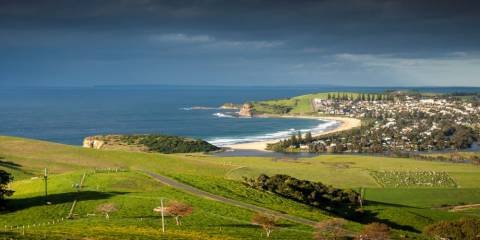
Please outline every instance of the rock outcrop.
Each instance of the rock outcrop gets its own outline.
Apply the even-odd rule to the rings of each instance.
[[[220,109],[240,109],[242,105],[240,104],[228,103],[223,104],[221,107],[220,105]]]
[[[249,103],[245,103],[245,105],[244,103],[240,109],[239,114],[240,117],[251,117],[255,114],[254,113],[253,105]]]
[[[100,137],[96,136],[89,136],[91,137],[86,137],[83,142],[83,147],[87,148],[100,149],[105,145],[105,141],[98,138]]]

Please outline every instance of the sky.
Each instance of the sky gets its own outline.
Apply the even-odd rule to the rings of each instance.
[[[266,0],[262,1],[244,0],[167,0],[161,1],[141,0],[0,0],[0,86],[73,86],[158,84],[181,85],[302,85],[375,86],[480,86],[480,1],[476,0],[308,0]]]

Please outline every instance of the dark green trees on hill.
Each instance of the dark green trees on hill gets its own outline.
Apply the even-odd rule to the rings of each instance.
[[[12,180],[13,182],[13,176],[9,173],[5,171],[0,169],[0,209],[3,209],[5,206],[5,197],[11,196],[14,192],[14,191],[8,189],[8,185]]]
[[[263,174],[258,177],[250,179],[245,179],[245,182],[248,186],[265,191],[271,192],[290,199],[309,205],[323,209],[346,218],[353,219],[357,218],[359,213],[356,211],[359,206],[360,194],[352,190],[344,190],[325,185],[319,182],[315,182],[297,179],[287,175],[278,174],[270,177]]]
[[[149,149],[149,151],[165,153],[179,153],[202,152],[206,152],[219,150],[219,148],[205,141],[201,140],[182,137],[175,136],[159,135],[134,135],[132,136],[125,136],[125,140],[127,143],[132,142],[144,145]]]

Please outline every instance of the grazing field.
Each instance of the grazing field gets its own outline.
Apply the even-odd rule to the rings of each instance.
[[[393,187],[397,188],[404,187],[448,187],[452,188],[456,187],[456,183],[454,181],[446,172],[424,171],[419,172],[407,171],[372,171],[371,174],[374,179],[383,187]]]
[[[324,155],[312,158],[297,159],[258,157],[218,157],[201,154],[162,154],[96,150],[32,140],[8,137],[0,137],[1,168],[13,173],[16,179],[12,186],[16,192],[12,201],[15,205],[15,211],[2,213],[0,224],[31,225],[38,221],[52,220],[67,216],[75,197],[79,199],[74,220],[64,221],[52,228],[39,228],[34,238],[41,238],[43,233],[58,234],[57,238],[61,238],[61,233],[67,232],[76,238],[96,236],[100,239],[112,239],[121,235],[142,239],[151,239],[160,236],[184,239],[258,239],[262,231],[257,227],[250,224],[253,211],[194,196],[161,184],[143,174],[142,169],[160,174],[217,195],[315,221],[321,221],[332,217],[327,212],[269,193],[246,187],[242,182],[242,177],[256,177],[260,174],[287,174],[297,178],[320,182],[342,188],[365,189],[366,208],[372,218],[356,222],[348,221],[348,229],[353,232],[359,231],[362,225],[371,221],[381,221],[391,226],[395,236],[409,236],[417,238],[424,227],[437,221],[479,215],[477,210],[454,212],[444,211],[440,206],[480,203],[480,167],[470,164],[456,164],[444,162],[420,161],[402,158],[392,158],[352,155]],[[431,172],[443,173],[455,182],[457,186],[399,186],[395,188],[380,185],[370,173],[373,171],[426,173]],[[184,226],[176,227],[172,218],[168,219],[169,233],[161,235],[158,216],[151,210],[158,205],[162,197],[166,201],[177,200],[191,204],[194,208],[194,214],[185,218]],[[311,239],[313,228],[282,220],[281,227],[272,234],[272,239]],[[43,192],[41,176],[43,167],[48,167],[51,174],[49,186],[53,204],[48,206],[43,204]],[[99,204],[110,202],[116,204],[118,209],[107,222],[103,216],[92,215]],[[87,175],[84,187],[78,193],[74,187],[85,171]],[[97,168],[120,168],[127,172],[92,172]]]
[[[53,205],[45,205],[43,195],[43,180],[39,179],[16,181],[12,187],[17,191],[10,203],[11,211],[2,214],[0,221],[0,226],[13,226],[14,232],[22,236],[22,230],[17,230],[15,226],[28,226],[25,238],[46,236],[48,239],[69,237],[74,239],[86,237],[95,237],[95,239],[116,239],[123,237],[142,239],[161,237],[173,239],[257,239],[262,233],[261,229],[250,224],[250,220],[254,212],[190,195],[161,184],[145,175],[134,172],[124,172],[96,173],[92,171],[87,174],[83,188],[79,192],[71,186],[79,182],[82,177],[82,172],[54,175],[49,179],[50,190],[48,199]],[[160,206],[161,199],[167,204],[172,201],[180,201],[192,205],[194,210],[192,215],[184,218],[181,226],[176,226],[174,218],[166,217],[166,234],[161,233],[161,219],[159,214],[152,212],[154,208]],[[312,229],[306,226],[285,221],[281,221],[283,227],[273,232],[272,237],[276,239],[293,239],[297,236],[308,238],[312,235]],[[96,207],[105,203],[113,203],[119,211],[114,212],[108,221],[101,213],[97,212]],[[66,219],[74,200],[78,200],[74,212],[72,221]]]

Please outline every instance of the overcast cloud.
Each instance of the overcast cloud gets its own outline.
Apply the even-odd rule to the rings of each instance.
[[[113,0],[64,0],[52,1],[0,0],[0,85],[79,85],[83,86],[113,84],[278,85],[303,84],[319,84],[356,86],[480,86],[480,1],[453,0],[385,1],[378,0],[262,1],[223,1],[215,0],[193,1]]]

